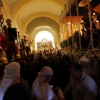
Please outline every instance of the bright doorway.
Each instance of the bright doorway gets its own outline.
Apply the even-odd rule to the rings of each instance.
[[[37,34],[35,38],[35,50],[45,50],[46,48],[46,50],[50,49],[55,48],[54,38],[52,34],[48,31],[41,31],[38,33]]]

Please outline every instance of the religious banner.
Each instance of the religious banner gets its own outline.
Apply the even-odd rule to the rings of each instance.
[[[98,13],[100,14],[100,4],[98,4],[93,10]]]

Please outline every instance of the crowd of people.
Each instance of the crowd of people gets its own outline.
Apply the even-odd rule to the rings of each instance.
[[[82,57],[76,62],[71,61],[70,57],[68,55],[64,55],[62,54],[58,51],[38,51],[38,52],[31,54],[31,56],[24,59],[20,59],[16,61],[11,62],[4,66],[4,70],[2,75],[0,76],[2,77],[0,83],[0,100],[90,100],[100,100],[100,96],[99,98],[100,92],[100,84],[99,69],[96,70],[91,64],[91,63],[90,59],[84,56],[85,57]]]

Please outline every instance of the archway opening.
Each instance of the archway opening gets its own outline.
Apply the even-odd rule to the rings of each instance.
[[[35,38],[35,50],[49,50],[54,48],[55,46],[54,42],[54,38],[52,34],[50,32],[46,31],[41,31],[38,33],[37,34]]]

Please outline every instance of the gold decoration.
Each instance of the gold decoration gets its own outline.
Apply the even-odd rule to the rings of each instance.
[[[7,57],[6,59],[6,54],[4,50],[2,50],[2,52],[0,54],[0,62],[4,63],[2,64],[7,64],[8,62]]]

